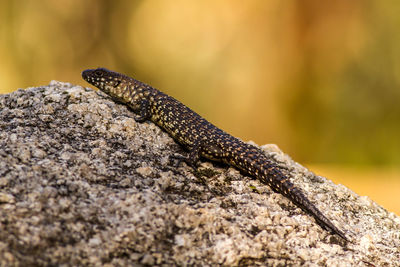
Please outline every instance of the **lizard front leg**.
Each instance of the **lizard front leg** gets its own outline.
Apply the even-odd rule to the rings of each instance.
[[[146,99],[141,99],[138,105],[132,105],[137,107],[138,106],[138,108],[134,109],[135,112],[135,109],[137,114],[138,112],[138,115],[134,117],[135,121],[141,123],[145,121],[150,119],[151,115],[150,114],[150,105],[148,100]]]

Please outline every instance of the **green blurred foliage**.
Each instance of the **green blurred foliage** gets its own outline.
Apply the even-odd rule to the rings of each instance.
[[[383,1],[361,0],[350,1],[344,0],[330,2],[309,0],[277,1],[252,0],[248,1],[230,0],[185,1],[181,0],[112,1],[102,0],[41,0],[1,0],[0,8],[0,92],[10,92],[20,88],[46,84],[53,79],[89,86],[79,78],[83,69],[101,66],[131,75],[152,85],[177,98],[220,127],[245,140],[251,139],[260,144],[276,143],[300,162],[383,165],[399,166],[400,161],[399,89],[400,77],[399,37],[400,21],[400,2],[393,0]]]

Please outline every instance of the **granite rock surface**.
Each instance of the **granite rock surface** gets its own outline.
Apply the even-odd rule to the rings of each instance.
[[[104,94],[91,89],[54,81],[46,86],[26,89],[0,96],[0,266],[56,265],[61,266],[188,265],[193,266],[237,265],[262,266],[400,266],[400,218],[384,209],[367,197],[359,196],[346,187],[314,174],[283,153],[274,145],[266,145],[261,147],[268,157],[274,159],[291,179],[353,242],[346,244],[320,227],[311,216],[306,214],[281,195],[273,192],[269,187],[226,166],[203,161],[196,172],[184,163],[177,163],[169,156],[186,153],[168,135],[150,122],[135,123],[133,113],[124,106],[115,103]]]

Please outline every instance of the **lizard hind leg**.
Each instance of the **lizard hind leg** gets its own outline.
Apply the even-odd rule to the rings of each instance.
[[[170,155],[169,158],[170,162],[173,162],[171,161],[175,160],[178,162],[173,164],[176,168],[177,167],[181,164],[180,163],[184,162],[188,165],[195,169],[196,169],[197,166],[192,164],[194,163],[190,161],[189,156],[187,156],[179,154],[172,154],[174,155]]]
[[[190,150],[188,155],[186,156],[178,154],[171,155],[169,159],[173,159],[178,160],[178,164],[183,161],[184,162],[188,165],[194,169],[197,169],[197,167],[200,157],[201,145],[194,145]]]
[[[197,167],[201,157],[214,161],[220,162],[222,157],[223,157],[223,152],[221,148],[217,145],[210,144],[206,145],[198,144],[191,148],[187,156],[177,154],[169,156],[171,157],[169,158],[175,159],[179,161],[183,161],[193,168],[193,169],[197,169]]]

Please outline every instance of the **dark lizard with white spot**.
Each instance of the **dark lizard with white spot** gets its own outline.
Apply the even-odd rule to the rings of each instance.
[[[189,150],[189,155],[181,158],[191,166],[195,168],[201,156],[210,160],[223,162],[236,168],[268,185],[275,191],[285,196],[306,212],[312,215],[322,227],[348,241],[344,233],[340,230],[309,200],[300,189],[294,186],[287,176],[282,173],[277,164],[272,161],[257,147],[247,144],[218,128],[175,99],[146,84],[125,75],[102,68],[82,71],[82,78],[109,95],[117,101],[126,104],[137,114],[135,120],[139,122],[150,120],[166,131],[179,143]]]

